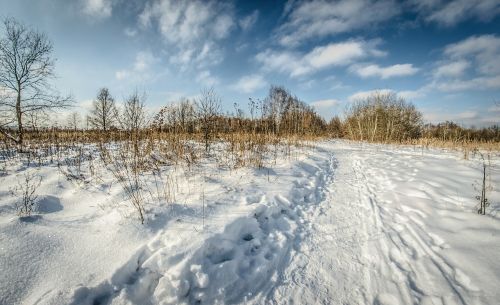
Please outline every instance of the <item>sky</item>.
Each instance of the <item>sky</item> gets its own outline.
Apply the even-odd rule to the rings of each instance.
[[[245,110],[249,99],[264,99],[271,84],[284,86],[303,101],[311,105],[326,119],[342,114],[350,103],[375,91],[396,93],[413,103],[422,111],[426,122],[453,121],[468,126],[483,126],[500,123],[500,0],[421,0],[393,1],[389,0],[291,1],[129,0],[0,0],[0,17],[12,17],[46,34],[53,43],[57,78],[53,81],[60,92],[73,94],[76,104],[74,111],[86,112],[100,87],[107,87],[118,102],[122,101],[135,90],[147,93],[147,105],[152,111],[183,98],[196,98],[204,88],[213,88],[221,97],[225,111],[233,112],[235,103]]]

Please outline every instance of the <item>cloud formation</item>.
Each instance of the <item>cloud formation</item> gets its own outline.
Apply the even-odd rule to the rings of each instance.
[[[253,75],[249,75],[241,77],[234,85],[233,83],[232,89],[237,91],[241,91],[245,93],[252,93],[259,89],[265,88],[264,87],[268,84],[265,80],[262,75],[256,74],[251,74]]]
[[[275,71],[283,73],[287,73],[292,77],[297,77],[316,72],[323,69],[335,66],[346,66],[358,60],[368,57],[379,57],[387,54],[375,47],[380,43],[376,40],[372,41],[353,40],[336,43],[331,43],[327,45],[316,47],[306,54],[302,54],[298,52],[284,51],[277,51],[269,49],[256,55],[256,60],[262,65],[265,70]]]
[[[82,0],[83,9],[82,10],[86,15],[99,19],[101,19],[109,17],[112,15],[112,7],[113,1],[111,0]]]
[[[434,71],[434,75],[436,78],[445,77],[458,77],[463,75],[468,67],[469,69],[470,64],[468,61],[464,60],[458,60],[456,61],[446,62],[442,64],[439,65]]]
[[[189,1],[161,0],[156,0],[147,3],[139,17],[139,22],[142,28],[156,27],[161,34],[168,46],[177,50],[176,54],[172,55],[170,62],[185,65],[188,63],[195,62],[203,67],[216,64],[220,62],[220,46],[216,43],[228,37],[236,26],[234,14],[234,10],[231,4],[226,4],[215,1],[203,1],[199,0]]]
[[[250,29],[254,26],[258,19],[259,15],[259,11],[257,10],[255,10],[249,15],[242,18],[238,23],[241,28],[245,31],[249,30]]]
[[[202,85],[206,87],[213,87],[213,86],[218,84],[219,83],[219,79],[217,77],[213,76],[209,70],[202,70],[204,71],[200,71],[196,77],[196,81]]]
[[[488,21],[499,14],[500,14],[500,2],[497,0],[456,0],[454,1],[419,1],[426,4],[424,5],[420,5],[421,12],[425,17],[428,22],[434,22],[444,26],[453,26],[460,22],[470,19],[475,19],[484,22]]]
[[[433,72],[434,80],[429,86],[438,90],[447,92],[488,89],[496,89],[500,88],[500,57],[500,36],[488,35],[472,36],[456,43],[450,44],[444,47],[443,55],[444,59],[440,62]],[[474,73],[464,73],[469,69],[473,70]]]
[[[500,37],[495,35],[483,35],[479,36],[472,36],[459,42],[446,46],[443,54],[453,59],[471,60],[474,64],[478,73],[487,75],[498,74],[500,73],[500,54]]]
[[[349,32],[357,30],[389,20],[400,13],[400,7],[397,2],[390,0],[373,1],[371,0],[342,0],[338,1],[316,0],[310,1],[291,1],[285,6],[284,13],[286,20],[279,28],[277,32],[277,36],[278,40],[281,45],[291,47],[299,45],[304,42],[316,38],[321,38],[337,34]]]
[[[375,94],[386,94],[397,93],[397,92],[391,89],[378,89],[376,90],[359,91],[349,96],[348,99],[349,102],[355,102],[359,100],[363,100]]]
[[[126,80],[133,80],[137,81],[149,79],[153,78],[154,74],[152,70],[155,63],[159,61],[150,51],[140,51],[136,56],[132,68],[128,69],[118,70],[115,74],[116,79],[121,81]]]
[[[310,105],[317,109],[326,109],[331,108],[340,104],[341,103],[339,100],[333,99],[325,99],[323,100],[318,100],[310,103]]]
[[[383,79],[386,79],[394,77],[408,76],[416,74],[420,70],[411,64],[397,64],[385,67],[381,67],[376,64],[370,64],[368,65],[354,65],[349,68],[350,71],[358,75],[363,78],[372,77],[379,77]]]

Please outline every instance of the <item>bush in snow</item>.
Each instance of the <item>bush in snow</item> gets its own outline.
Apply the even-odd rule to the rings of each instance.
[[[11,189],[11,194],[20,199],[16,203],[16,210],[18,211],[18,215],[23,216],[30,216],[32,212],[38,196],[36,192],[41,183],[41,177],[35,173],[26,172],[23,176],[22,180],[18,182],[18,184],[15,188]]]
[[[392,92],[387,93],[381,92],[376,92],[364,98],[355,101],[347,111],[345,123],[348,137],[354,140],[383,141],[383,142],[400,141],[417,138],[421,136],[422,124],[422,114],[417,110],[413,104],[409,103],[403,98],[398,96]]]

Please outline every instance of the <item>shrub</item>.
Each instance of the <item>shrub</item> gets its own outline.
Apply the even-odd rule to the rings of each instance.
[[[398,96],[394,93],[385,93],[377,92],[365,98],[355,101],[347,110],[345,122],[345,126],[348,137],[355,140],[382,141],[384,142],[399,141],[399,142],[420,137],[422,128],[422,114],[417,110],[413,104],[406,102],[404,98]]]
[[[20,200],[16,202],[16,208],[19,216],[30,216],[32,212],[38,196],[36,192],[41,183],[41,177],[35,173],[27,172],[23,176],[23,180],[19,181],[17,187],[11,190],[11,194],[16,197],[20,198]]]

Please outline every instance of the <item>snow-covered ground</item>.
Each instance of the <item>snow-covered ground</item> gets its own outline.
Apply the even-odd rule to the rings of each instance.
[[[0,304],[347,304],[497,304],[500,299],[500,214],[500,155],[492,153],[488,197],[491,203],[485,216],[476,214],[478,193],[473,184],[481,179],[482,162],[477,158],[465,161],[461,153],[407,147],[329,141],[316,144],[314,148],[295,149],[292,159],[281,159],[264,169],[225,169],[206,163],[189,171],[179,168],[167,177],[176,194],[170,194],[171,202],[149,202],[148,222],[141,226],[123,198],[123,189],[109,177],[80,184],[69,180],[54,166],[43,166],[39,169],[16,167],[0,178]],[[25,171],[35,171],[42,177],[37,217],[19,219],[12,207],[17,199],[9,194]]]

